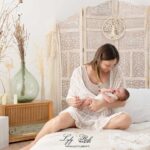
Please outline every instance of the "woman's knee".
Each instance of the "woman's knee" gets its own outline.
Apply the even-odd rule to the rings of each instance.
[[[117,121],[120,129],[125,129],[129,128],[129,127],[131,124],[132,120],[129,114],[125,113],[123,113],[118,117]]]
[[[66,113],[62,113],[60,114],[53,120],[54,128],[57,128],[59,130],[70,127],[74,125],[74,121],[72,117],[71,118],[70,114],[65,112]]]
[[[74,120],[68,112],[65,112],[58,115],[58,122],[63,123],[67,124],[65,123],[67,122],[71,123],[74,122]]]

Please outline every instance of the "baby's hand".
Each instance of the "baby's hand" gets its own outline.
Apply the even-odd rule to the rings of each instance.
[[[91,100],[89,99],[84,99],[82,105],[82,107],[85,107],[90,105],[91,104]]]
[[[73,107],[78,108],[82,105],[82,101],[78,96],[74,96],[76,97],[71,98],[68,102],[69,105]]]
[[[107,89],[105,88],[103,88],[99,90],[101,94],[102,93],[109,92],[113,93],[115,90],[111,88]]]
[[[100,109],[100,105],[99,101],[93,99],[90,105],[89,106],[90,110],[95,112],[99,110]]]

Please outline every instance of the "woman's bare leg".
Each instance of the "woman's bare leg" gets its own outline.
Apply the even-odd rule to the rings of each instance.
[[[103,128],[106,129],[123,129],[121,130],[126,129],[131,125],[132,120],[131,122],[131,118],[127,113],[123,113],[111,119],[108,124]]]
[[[71,127],[75,127],[75,122],[74,120],[69,113],[65,112],[64,112],[47,122],[38,134],[35,139],[31,144],[26,146],[27,147],[25,147],[20,150],[28,150],[41,138],[45,135],[49,133],[57,132],[58,131],[62,129],[65,129]]]

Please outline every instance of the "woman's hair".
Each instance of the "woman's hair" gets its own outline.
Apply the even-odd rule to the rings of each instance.
[[[98,48],[92,61],[87,64],[91,65],[93,70],[96,71],[97,74],[99,79],[100,79],[100,65],[101,61],[105,60],[107,61],[116,59],[118,64],[119,60],[119,55],[118,51],[114,45],[108,43],[106,44],[105,44]]]

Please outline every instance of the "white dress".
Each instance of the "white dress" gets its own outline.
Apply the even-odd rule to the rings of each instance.
[[[81,66],[77,68],[76,68],[73,73],[71,77],[70,84],[70,86],[66,100],[75,96],[79,96],[81,98],[89,97],[93,98],[98,94],[99,90],[99,88],[108,88],[112,87],[115,88],[119,87],[123,85],[123,79],[122,79],[117,67],[113,69],[110,74],[110,79],[108,83],[100,85],[96,85],[91,82],[88,77],[85,67],[86,66]],[[71,107],[69,107],[60,113],[67,112],[72,116],[72,117],[75,121],[75,123],[78,128],[91,129],[101,130],[110,120],[112,118],[118,115],[123,112],[112,114],[112,110],[110,109],[105,109],[104,111],[100,112],[94,112],[87,108],[80,109],[76,108],[69,106]],[[93,86],[89,85],[89,82],[94,85]],[[94,90],[92,89],[95,88]]]

